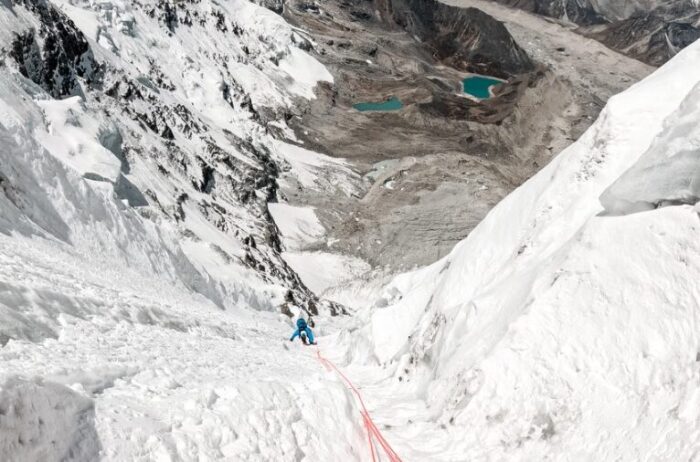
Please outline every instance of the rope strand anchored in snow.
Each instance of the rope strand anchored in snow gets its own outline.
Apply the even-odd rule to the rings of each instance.
[[[361,414],[363,419],[363,423],[367,431],[369,449],[371,453],[371,461],[377,462],[377,456],[378,452],[375,443],[375,439],[383,450],[390,462],[402,462],[401,458],[397,454],[383,436],[372,419],[365,405],[363,398],[359,391],[344,373],[333,363],[321,355],[320,349],[316,348],[317,358],[326,369],[335,371],[343,380],[349,388],[356,396],[361,406]]]

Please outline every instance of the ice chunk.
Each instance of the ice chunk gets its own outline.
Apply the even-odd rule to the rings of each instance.
[[[700,118],[700,85],[696,85],[690,92],[676,112],[667,118],[664,129],[645,154],[601,195],[600,200],[605,209],[606,214],[621,215],[676,204],[695,204],[700,198],[700,126],[697,122]]]

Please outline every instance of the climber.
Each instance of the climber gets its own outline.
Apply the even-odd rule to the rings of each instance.
[[[314,336],[312,330],[308,326],[306,320],[300,317],[296,322],[297,328],[290,339],[292,342],[298,335],[305,345],[315,345]]]

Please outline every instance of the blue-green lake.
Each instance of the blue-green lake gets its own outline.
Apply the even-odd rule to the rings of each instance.
[[[362,112],[369,111],[394,111],[399,110],[403,107],[403,103],[397,98],[392,96],[392,97],[382,102],[364,102],[358,103],[353,105],[354,108]]]
[[[503,83],[503,81],[488,77],[478,76],[470,76],[462,80],[463,86],[463,91],[468,94],[480,99],[487,99],[491,97],[489,89],[493,86]]]

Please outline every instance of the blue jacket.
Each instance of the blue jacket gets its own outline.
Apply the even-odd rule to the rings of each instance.
[[[312,331],[307,325],[306,321],[302,317],[296,321],[297,328],[291,337],[290,341],[294,340],[296,337],[300,336],[302,332],[305,332],[308,339],[310,343],[314,343],[314,336]]]

